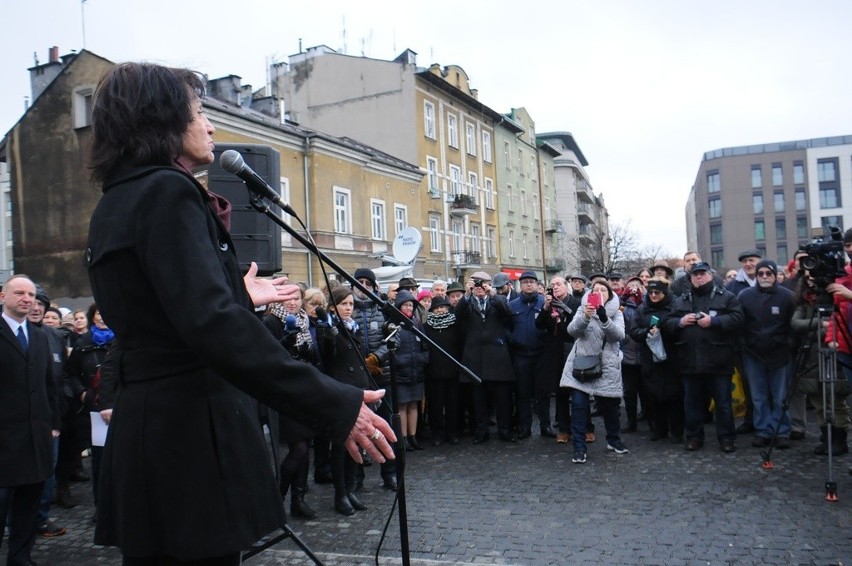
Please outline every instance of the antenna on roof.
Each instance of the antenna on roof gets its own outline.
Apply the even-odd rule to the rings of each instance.
[[[86,41],[85,20],[85,12],[84,7],[87,0],[81,0],[81,16],[82,32],[83,48],[86,49]]]

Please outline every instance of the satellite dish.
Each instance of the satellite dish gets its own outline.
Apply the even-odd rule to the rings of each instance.
[[[393,256],[402,263],[410,263],[414,261],[422,246],[422,238],[420,233],[415,227],[408,227],[399,232],[393,242],[392,247]]]

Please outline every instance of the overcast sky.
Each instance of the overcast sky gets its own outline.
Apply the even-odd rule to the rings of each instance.
[[[246,0],[224,2],[220,0],[86,0],[13,0],[4,4],[0,43],[3,87],[0,91],[0,132],[6,133],[21,116],[30,91],[28,69],[34,64],[33,53],[44,63],[50,46],[57,45],[62,55],[81,48],[85,48],[112,61],[142,60],[192,67],[213,77],[235,74],[256,89],[265,84],[267,61],[284,61],[299,48],[322,44],[353,54],[390,60],[407,47],[417,52],[419,66],[459,64],[467,73],[482,102],[501,114],[523,105],[535,120],[537,132],[571,131],[589,162],[587,170],[596,193],[602,193],[614,223],[628,222],[645,246],[658,246],[677,256],[686,248],[684,206],[704,152],[724,147],[852,134],[852,73],[848,67],[852,48],[852,1],[716,0],[711,2],[635,0],[524,2],[493,1],[373,2]]]

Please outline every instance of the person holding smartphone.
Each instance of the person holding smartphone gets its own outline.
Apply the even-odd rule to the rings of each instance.
[[[564,367],[560,386],[570,388],[572,405],[571,416],[571,428],[574,453],[572,462],[580,464],[587,461],[586,427],[589,414],[590,396],[594,395],[603,417],[606,431],[607,449],[623,455],[628,452],[620,437],[619,407],[623,393],[620,342],[624,337],[624,322],[619,300],[608,283],[600,280],[595,282],[581,304],[581,309],[568,326],[568,331],[576,340]],[[597,378],[582,382],[573,377],[574,361],[578,356],[590,356],[601,355],[601,373]]]

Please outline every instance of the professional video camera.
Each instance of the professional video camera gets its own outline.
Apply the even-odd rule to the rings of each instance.
[[[800,268],[808,271],[813,278],[818,289],[823,289],[837,278],[845,275],[846,254],[844,248],[843,237],[840,228],[833,226],[828,226],[830,236],[827,240],[822,233],[815,235],[811,243],[804,246],[802,250],[808,254],[800,258]]]

